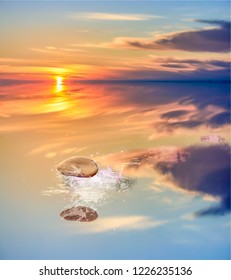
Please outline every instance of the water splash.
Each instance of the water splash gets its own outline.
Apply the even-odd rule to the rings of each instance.
[[[113,192],[121,192],[131,189],[135,181],[134,179],[122,176],[122,172],[119,173],[114,171],[110,168],[101,168],[98,172],[94,177],[88,178],[82,178],[71,176],[67,176],[56,173],[59,180],[59,184],[60,188],[69,188],[71,194],[71,198],[70,205],[75,206],[80,205],[87,206],[91,207],[95,209],[102,205],[108,201]]]

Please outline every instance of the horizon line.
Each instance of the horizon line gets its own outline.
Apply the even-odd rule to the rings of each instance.
[[[230,83],[231,81],[230,79],[216,79],[218,80],[213,79],[209,79],[199,80],[195,79],[191,80],[160,80],[142,79],[122,79],[124,80],[110,79],[101,80],[91,79],[92,80],[84,79],[79,79],[81,80],[75,79],[76,82],[99,82],[97,83],[109,82],[113,83],[114,82],[126,83],[131,82],[137,82],[137,83],[141,82],[160,83],[164,82],[169,83],[175,82],[182,83],[198,82],[205,83]]]

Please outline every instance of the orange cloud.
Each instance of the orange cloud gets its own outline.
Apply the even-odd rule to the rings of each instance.
[[[80,19],[78,18],[85,19],[97,20],[116,21],[141,21],[146,20],[163,18],[162,16],[143,14],[125,14],[105,13],[98,13],[90,12],[88,13],[75,13],[68,15],[69,18],[74,19]]]

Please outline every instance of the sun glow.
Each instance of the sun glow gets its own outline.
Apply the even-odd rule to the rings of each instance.
[[[62,92],[64,88],[63,81],[63,77],[59,76],[57,76],[56,79],[56,92]]]

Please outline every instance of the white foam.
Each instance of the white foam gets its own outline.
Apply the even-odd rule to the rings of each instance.
[[[85,206],[96,208],[101,205],[104,204],[112,192],[117,191],[124,191],[131,188],[134,183],[133,179],[121,176],[123,174],[113,171],[110,167],[105,169],[99,169],[98,173],[94,176],[90,178],[82,178],[71,176],[66,176],[58,174],[58,176],[60,183],[60,187],[63,188],[62,186],[69,187],[72,198],[71,205],[74,206],[80,205]]]

